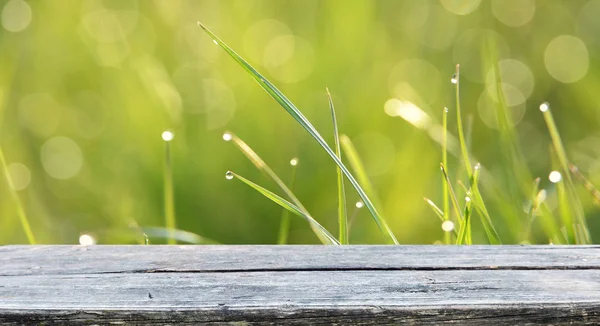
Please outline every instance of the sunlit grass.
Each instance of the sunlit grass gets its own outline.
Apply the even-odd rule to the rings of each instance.
[[[25,209],[14,186],[11,175],[8,170],[8,166],[1,146],[0,148],[0,166],[4,172],[5,178],[7,182],[9,191],[13,200],[20,222],[29,244],[36,244],[36,240],[32,231],[30,225],[28,218],[25,212]]]
[[[170,144],[174,137],[174,134],[170,131],[164,131],[162,137],[165,143],[164,181],[164,199],[165,221],[165,226],[167,230],[175,230],[176,226],[176,222],[174,202],[173,170],[171,148]],[[174,233],[173,235],[167,237],[168,244],[176,244],[176,238]]]
[[[564,179],[564,183],[561,179],[557,184],[557,192],[559,200],[559,207],[569,243],[584,244],[591,243],[591,238],[580,200],[576,192],[575,186],[569,168],[569,161],[556,125],[548,103],[541,103],[540,108],[548,129],[556,156],[560,165]]]
[[[338,230],[339,242],[342,244],[349,244],[348,235],[348,223],[346,203],[346,195],[344,185],[344,177],[341,169],[338,165],[337,170],[337,179],[338,201],[338,220],[339,232]],[[337,157],[342,160],[338,127],[334,106],[329,89],[326,89],[328,98],[329,106],[332,117],[333,129],[334,147]]]
[[[231,179],[235,178],[241,181],[275,203],[295,214],[305,219],[312,227],[315,233],[324,244],[340,244],[328,231],[311,216],[305,212],[305,211],[272,192],[245,178],[230,171],[226,172],[226,178]]]
[[[467,134],[464,129],[460,97],[460,67],[457,63],[456,70],[450,81],[455,85],[457,139],[452,138],[448,131],[448,109],[444,108],[441,127],[428,119],[427,123],[413,125],[428,131],[429,136],[442,146],[441,168],[443,177],[442,190],[442,210],[431,200],[426,198],[427,203],[442,222],[444,234],[444,243],[452,243],[452,234],[456,235],[456,244],[473,244],[472,219],[474,211],[479,215],[482,226],[490,244],[502,244],[500,238],[479,186],[480,175],[483,169],[479,163],[473,166]],[[497,98],[496,117],[500,132],[500,147],[508,164],[504,165],[506,177],[514,171],[514,180],[510,183],[513,188],[505,195],[494,183],[493,177],[486,175],[483,183],[500,204],[500,208],[513,228],[511,232],[526,241],[530,238],[534,220],[539,213],[543,227],[551,241],[561,241],[552,215],[539,191],[539,179],[532,184],[526,185],[531,177],[516,140],[516,131],[511,122],[511,115],[505,102],[499,68],[495,54],[495,44],[487,42],[481,52],[486,58],[486,65],[492,69],[495,94]],[[344,184],[344,176],[352,184],[382,231],[394,244],[398,242],[380,212],[374,207],[382,207],[358,154],[349,138],[344,135],[339,135],[333,102],[327,90],[334,131],[334,147],[330,147],[320,134],[287,97],[242,58],[204,26],[198,23],[211,37],[225,51],[316,140],[337,165],[338,220],[339,230],[339,243],[348,244],[348,222]],[[556,185],[560,211],[568,243],[590,243],[589,233],[579,200],[576,196],[564,149],[548,107],[545,103],[544,114],[559,162],[566,177],[566,184],[560,182]],[[232,134],[226,133],[226,140],[232,140],[256,166],[268,175],[282,188],[294,204],[243,178],[238,178],[288,210],[307,219],[316,230],[317,235],[329,239],[329,233],[324,233],[321,226],[314,223],[312,218],[295,197],[271,169],[244,143]],[[468,188],[458,179],[457,183],[464,189],[465,198],[463,206],[448,173],[448,152],[458,157],[469,180]],[[517,200],[524,202],[529,199],[531,206],[528,211],[519,213],[519,207],[509,207]],[[349,172],[342,160],[340,148],[343,148],[347,158],[357,178]],[[590,184],[583,183],[594,196],[598,194]],[[283,228],[280,232],[279,243],[284,242],[281,235]],[[458,231],[453,227],[451,222],[458,225]],[[282,228],[286,225],[282,218]]]
[[[289,235],[291,219],[290,218],[290,211],[286,209],[283,209],[280,224],[277,244],[287,244]],[[289,184],[289,189],[293,190],[295,183],[295,179],[297,168],[299,162],[298,158],[293,158],[289,161],[292,168],[291,176]]]
[[[397,244],[399,243],[387,223],[378,212],[371,200],[359,183],[342,162],[320,134],[309,121],[284,94],[232,49],[202,24],[199,21],[198,24],[213,40],[218,45],[222,48],[278,103],[310,134],[325,151],[339,168],[355,189],[365,204],[380,229],[391,243]]]

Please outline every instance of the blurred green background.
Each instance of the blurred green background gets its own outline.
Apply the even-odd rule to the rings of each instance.
[[[456,134],[454,85],[450,81],[456,63],[461,63],[461,102],[474,156],[510,193],[510,170],[498,149],[498,132],[494,118],[493,84],[480,49],[487,40],[496,45],[506,102],[510,107],[520,145],[533,175],[542,177],[541,187],[547,189],[549,205],[555,209],[554,186],[547,178],[553,169],[548,132],[537,106],[549,101],[570,158],[593,183],[600,183],[600,37],[600,0],[429,0],[425,1],[309,0],[266,1],[262,0],[148,1],[122,0],[44,1],[2,0],[0,36],[0,141],[13,181],[38,243],[77,243],[81,234],[90,234],[100,243],[138,243],[139,235],[125,233],[133,226],[164,226],[163,175],[165,144],[160,133],[171,129],[175,135],[172,146],[177,227],[223,243],[266,244],[276,242],[281,209],[240,182],[225,180],[225,172],[230,169],[273,190],[277,189],[233,145],[222,140],[223,131],[231,130],[246,142],[286,181],[291,175],[290,158],[299,157],[295,192],[320,223],[337,235],[336,166],[312,138],[195,24],[199,19],[282,90],[331,142],[332,129],[325,88],[329,86],[336,106],[340,131],[352,138],[383,201],[388,222],[401,243],[433,243],[444,238],[439,220],[423,200],[424,195],[441,204],[440,147],[427,133],[409,122],[440,121],[444,105],[450,109],[450,133]],[[27,243],[5,177],[0,180],[0,243]],[[383,243],[383,238],[367,210],[357,210],[350,237],[352,243]],[[518,243],[524,225],[504,218],[505,210],[491,198],[491,215],[505,243]],[[293,217],[290,232],[290,243],[318,243],[305,221]],[[582,199],[592,236],[600,236],[600,211],[583,192]],[[508,208],[525,219],[526,197]],[[358,195],[348,186],[349,213],[353,214]],[[451,176],[460,177],[460,163],[451,155]],[[485,242],[480,226],[475,225],[474,241]],[[547,244],[543,234],[532,241]]]

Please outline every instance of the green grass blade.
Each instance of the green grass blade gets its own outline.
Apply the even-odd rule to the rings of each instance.
[[[530,201],[531,205],[529,212],[529,220],[525,234],[523,241],[524,240],[530,241],[529,240],[531,236],[531,232],[532,226],[536,216],[536,212],[537,212],[541,203],[537,201],[542,198],[540,198],[539,193],[539,189],[540,179],[539,177],[534,180],[532,190]]]
[[[290,218],[290,213],[288,209],[283,209],[281,218],[279,234],[277,243],[281,245],[288,243],[289,230],[291,221]],[[298,163],[298,158],[293,158],[290,162],[292,169],[290,184],[289,189],[293,189],[295,183],[296,167]]]
[[[234,177],[256,190],[264,196],[292,213],[301,217],[308,221],[315,233],[324,244],[340,244],[328,231],[311,216],[298,207],[272,192],[260,186],[245,178],[230,171],[227,171],[227,176]]]
[[[2,149],[0,146],[0,164],[4,172],[6,180],[8,185],[8,189],[15,204],[16,210],[24,232],[28,241],[30,245],[36,244],[36,241],[22,203],[16,191],[13,183],[12,178],[8,170],[8,166]]]
[[[470,218],[471,216],[471,202],[472,201],[468,200],[465,206],[464,213],[462,220],[460,223],[460,229],[457,237],[456,244],[459,245],[465,245],[463,244],[472,245],[471,234]]]
[[[337,167],[338,206],[338,214],[339,236],[339,242],[342,244],[349,244],[348,237],[348,220],[346,206],[346,197],[344,185],[344,177],[341,169]],[[334,105],[329,91],[326,87],[330,111],[331,111],[333,127],[334,147],[337,157],[341,160],[341,152],[338,128]]]
[[[428,198],[424,198],[425,201],[432,210],[440,219],[442,223],[448,220],[444,215],[444,213],[433,201]],[[453,229],[454,234],[457,235],[458,235],[456,229]],[[449,235],[449,232],[445,232],[443,233],[448,233]]]
[[[454,210],[457,217],[460,222],[462,218],[460,211],[460,207],[457,196],[453,189],[451,182],[447,173],[446,169],[443,164],[440,164],[441,170],[449,190],[451,200],[452,200]]]
[[[165,229],[170,230],[176,230],[176,221],[174,203],[173,169],[170,143],[173,137],[172,133],[166,130],[163,134],[163,139],[165,142],[165,154],[164,177],[164,198],[165,220]],[[166,237],[169,245],[173,245],[176,244],[176,238],[174,234],[171,236]]]
[[[569,161],[556,125],[548,103],[544,103],[540,105],[540,110],[542,113],[552,140],[553,147],[563,172],[563,176],[566,180],[566,184],[563,186],[565,191],[561,209],[563,214],[568,214],[563,218],[566,218],[572,214],[574,215],[574,220],[572,217],[572,225],[564,225],[569,229],[573,229],[575,224],[579,224],[581,228],[583,237],[579,238],[578,244],[587,244],[591,243],[591,238],[585,217],[583,211],[582,205],[575,188],[574,183],[571,177],[569,166]],[[573,213],[567,213],[566,210],[571,210]],[[574,235],[574,231],[567,234]],[[565,219],[563,222],[567,222]]]
[[[442,162],[443,166],[448,166],[448,132],[447,128],[448,112],[448,108],[443,108],[442,123]],[[448,187],[444,177],[442,175],[443,204],[443,215],[445,220],[449,220],[450,216],[450,204],[448,196]],[[451,236],[449,232],[444,232],[444,240],[445,244],[451,244]]]
[[[231,141],[253,164],[260,171],[266,175],[277,184],[277,185],[286,195],[292,202],[307,214],[308,214],[307,210],[291,190],[251,147],[232,132],[226,131],[223,136],[223,139],[227,141]]]
[[[373,202],[378,206],[381,204],[376,193],[372,184],[366,172],[366,170],[358,152],[350,139],[347,135],[342,134],[340,137],[340,141],[343,150],[352,169],[356,175],[360,183],[369,197],[372,198]]]
[[[571,173],[584,187],[590,194],[595,204],[600,206],[600,191],[584,176],[578,168],[578,167],[573,164],[569,164],[569,169]]]
[[[354,177],[316,129],[312,125],[308,120],[285,95],[284,95],[269,81],[264,77],[246,61],[203,25],[198,21],[198,25],[223,49],[247,72],[258,82],[261,87],[293,117],[318,143],[338,166],[355,189],[371,213],[375,221],[380,229],[393,243],[398,244],[398,242],[385,220],[380,215],[368,196]]]
[[[255,166],[257,169],[265,174],[277,184],[279,188],[283,191],[294,204],[297,207],[306,215],[310,216],[310,214],[291,190],[254,150],[241,139],[231,132],[224,132],[223,139],[227,141],[231,141]],[[311,223],[311,226],[316,233],[320,231],[315,230]]]
[[[475,208],[478,212],[487,237],[490,244],[497,245],[502,244],[500,237],[495,228],[488,210],[482,197],[479,188],[479,182],[478,182],[481,171],[481,166],[478,162],[475,166],[473,175],[471,179],[471,183],[469,191],[470,195]]]

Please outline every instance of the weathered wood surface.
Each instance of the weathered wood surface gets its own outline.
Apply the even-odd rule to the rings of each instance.
[[[199,324],[362,324],[367,325],[404,324],[512,325],[531,324],[600,324],[600,247],[592,246],[565,247],[561,246],[468,246],[456,247],[434,246],[92,246],[0,246],[0,324]]]

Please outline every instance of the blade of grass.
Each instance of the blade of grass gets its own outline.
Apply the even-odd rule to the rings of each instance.
[[[563,205],[565,205],[563,209],[568,209],[573,211],[575,218],[571,223],[574,224],[580,224],[583,231],[583,236],[578,244],[587,244],[591,243],[591,238],[585,217],[583,211],[582,205],[576,191],[573,180],[572,180],[569,167],[569,161],[554,119],[548,103],[541,103],[540,108],[550,134],[554,150],[566,180],[565,191],[566,189]],[[568,229],[572,229],[574,225],[564,225]],[[568,234],[575,235],[573,230]]]
[[[338,209],[339,241],[342,244],[349,244],[348,237],[348,220],[346,208],[346,197],[344,185],[344,177],[340,167],[336,167],[337,175],[338,199]],[[337,156],[340,160],[342,159],[341,152],[338,128],[334,105],[328,88],[326,88],[330,111],[331,111],[333,127],[334,147]]]
[[[288,188],[281,179],[262,159],[254,150],[241,139],[231,132],[225,132],[222,138],[226,141],[230,141],[254,164],[257,169],[265,174],[278,185],[278,186],[299,209],[306,215],[311,215],[294,194],[289,187]],[[312,223],[311,226],[315,232],[320,232],[314,229]]]
[[[248,73],[257,81],[260,86],[292,116],[318,143],[338,166],[355,189],[367,207],[381,231],[386,235],[391,242],[398,244],[398,242],[385,220],[380,215],[368,196],[354,177],[316,129],[312,125],[308,120],[285,95],[284,95],[269,81],[264,77],[254,68],[207,28],[198,21],[198,25],[224,50]]]
[[[250,146],[232,132],[228,131],[224,133],[223,138],[226,141],[230,141],[254,164],[257,169],[269,177],[273,181],[277,184],[277,185],[295,205],[308,214],[306,209],[299,200],[285,183],[279,177]]]
[[[303,218],[312,226],[315,233],[324,244],[340,244],[328,231],[311,216],[298,207],[272,192],[264,188],[241,176],[230,171],[228,171],[226,175],[229,180],[234,177],[236,178],[257,191],[272,201],[284,208],[290,211],[290,212]]]
[[[8,166],[2,149],[0,146],[0,162],[1,166],[4,171],[5,176],[8,185],[8,189],[15,204],[16,210],[21,224],[29,244],[37,244],[33,233],[23,205],[15,189],[13,181],[11,176],[8,170]]]
[[[536,216],[536,213],[540,205],[541,204],[537,201],[542,198],[538,197],[539,191],[540,178],[539,177],[534,180],[532,193],[530,201],[531,203],[531,207],[529,213],[529,220],[525,234],[524,239],[525,241],[529,241],[531,237],[531,231],[534,220]]]
[[[573,164],[569,164],[569,169],[570,171],[580,183],[582,183],[585,189],[589,192],[592,197],[595,204],[600,206],[600,191],[584,176],[578,168],[578,167]]]
[[[558,200],[558,204],[561,220],[566,230],[566,237],[569,244],[578,244],[576,237],[575,226],[567,192],[564,182],[561,179],[556,185],[557,196]]]
[[[277,243],[281,245],[286,244],[288,240],[290,223],[291,223],[289,210],[283,209],[281,218],[280,229]],[[289,189],[293,189],[295,183],[296,167],[298,163],[298,158],[294,158],[289,162],[292,167],[292,171],[290,180],[290,184]]]
[[[549,207],[544,198],[542,199],[538,198],[539,206],[540,217],[538,220],[542,219],[541,224],[543,229],[546,234],[553,240],[555,244],[566,244],[568,243],[562,234],[554,216],[553,217],[552,211]],[[546,190],[542,189],[538,195],[538,197],[542,196],[545,197]]]
[[[447,128],[448,112],[448,108],[444,108],[442,118],[442,166],[448,166],[448,133]],[[443,215],[445,220],[450,220],[450,211],[448,193],[448,187],[444,177],[442,177],[443,201]],[[451,242],[451,236],[449,232],[444,232],[444,241],[448,246]]]
[[[455,74],[452,79],[452,81],[456,86],[456,102],[458,137],[464,165],[469,178],[472,179],[474,173],[470,163],[470,157],[463,127],[460,100],[460,65],[457,63]],[[471,186],[472,199],[476,202],[475,206],[478,211],[480,211],[480,215],[488,240],[493,244],[500,244],[500,239],[494,227],[484,202],[479,191],[477,183],[476,183]],[[477,172],[481,169],[478,163],[476,166]]]
[[[424,198],[425,201],[433,211],[440,219],[442,223],[448,220],[444,215],[443,211],[431,200],[428,198]],[[453,229],[454,234],[457,235],[458,235],[456,229]],[[449,232],[443,232],[446,233],[451,233]]]
[[[458,220],[462,223],[462,217],[460,211],[460,206],[456,195],[454,191],[450,180],[445,168],[443,164],[440,164],[441,170],[446,181],[446,184],[449,190],[451,200],[452,200],[454,210]]]
[[[164,198],[165,220],[165,225],[167,230],[175,230],[176,226],[176,222],[174,206],[173,172],[171,152],[170,143],[173,138],[173,133],[169,131],[164,131],[162,137],[165,142],[165,151],[164,174]],[[174,235],[167,237],[167,241],[170,246],[176,244],[176,239]]]
[[[495,228],[493,224],[492,220],[482,196],[479,189],[479,184],[478,182],[481,171],[481,166],[479,163],[474,166],[474,173],[471,181],[470,196],[481,219],[482,224],[487,237],[490,244],[497,245],[502,244],[500,237]]]
[[[464,215],[460,223],[460,229],[457,237],[456,244],[459,245],[465,245],[463,244],[471,245],[472,243],[470,233],[470,225],[471,207],[470,200],[467,200],[464,211]]]

